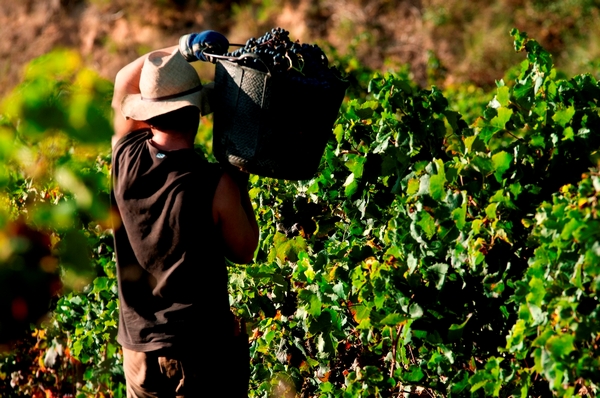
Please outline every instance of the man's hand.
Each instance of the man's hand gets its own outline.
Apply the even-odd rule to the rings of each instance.
[[[179,50],[184,57],[189,62],[198,61],[198,60],[206,62],[214,62],[210,55],[211,54],[216,54],[220,55],[225,54],[228,50],[229,42],[225,36],[213,30],[208,30],[198,33],[193,33],[182,36],[179,41]]]

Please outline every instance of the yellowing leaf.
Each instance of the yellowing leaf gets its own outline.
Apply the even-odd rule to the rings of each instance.
[[[420,185],[420,180],[419,180],[415,178],[411,178],[408,182],[407,194],[409,195],[413,195],[417,193],[418,193]]]
[[[362,304],[358,304],[351,307],[351,312],[356,322],[360,322],[360,321],[368,319],[370,314],[370,308]]]

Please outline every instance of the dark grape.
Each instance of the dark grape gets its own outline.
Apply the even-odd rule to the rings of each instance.
[[[313,86],[326,89],[340,83],[341,77],[336,68],[330,68],[328,60],[324,52],[315,44],[292,42],[289,38],[289,32],[280,27],[276,27],[257,38],[251,37],[246,42],[244,46],[225,55],[241,65],[268,72],[275,76],[281,76],[299,84]],[[258,58],[247,57],[235,60],[243,54],[254,53]]]

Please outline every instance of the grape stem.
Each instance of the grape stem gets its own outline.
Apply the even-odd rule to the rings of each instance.
[[[286,58],[287,58],[289,62],[289,67],[287,68],[288,72],[290,69],[299,70],[297,71],[301,72],[301,70],[297,68],[295,68],[292,60],[287,51],[286,50],[285,57]]]

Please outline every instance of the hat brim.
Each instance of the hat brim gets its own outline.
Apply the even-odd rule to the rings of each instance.
[[[199,109],[203,116],[211,112],[209,100],[209,90],[205,90],[204,85],[202,90],[181,97],[160,101],[151,101],[142,99],[141,94],[131,94],[124,97],[121,104],[121,111],[123,116],[136,120],[144,121],[187,106],[193,106]]]

